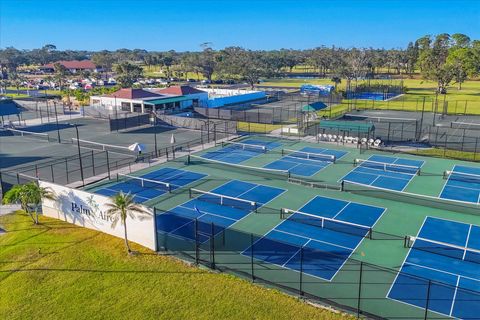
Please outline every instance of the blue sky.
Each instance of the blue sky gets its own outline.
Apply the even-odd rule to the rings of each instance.
[[[84,0],[0,0],[0,48],[11,46],[23,49],[40,47],[48,43],[56,44],[58,49],[80,49],[95,50],[125,48],[140,48],[150,50],[200,50],[200,43],[211,42],[216,49],[234,45],[252,49],[311,48],[321,45],[347,47],[405,47],[409,42],[426,34],[451,33],[465,33],[473,39],[480,39],[480,1],[404,0],[353,1],[287,0],[222,0],[183,0],[106,0],[102,1]]]

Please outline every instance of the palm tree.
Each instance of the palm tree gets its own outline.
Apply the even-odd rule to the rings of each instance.
[[[337,76],[335,76],[331,78],[331,80],[334,84],[334,89],[336,92],[338,84],[342,83],[341,82],[341,78]]]
[[[114,229],[119,220],[120,220],[124,228],[124,235],[125,245],[129,254],[132,252],[129,245],[127,233],[127,228],[126,221],[128,217],[135,219],[137,215],[140,215],[140,219],[143,219],[142,215],[148,215],[148,213],[140,206],[133,201],[134,197],[129,193],[126,194],[121,192],[111,197],[111,203],[106,204],[109,208],[106,213],[109,218],[112,218],[112,227]]]
[[[43,199],[55,200],[56,198],[50,189],[41,187],[37,183],[32,181],[32,182],[25,184],[21,185],[17,185],[5,193],[3,200],[3,204],[8,204],[19,203],[21,207],[32,219],[35,224],[39,224],[39,217],[38,212],[41,205]]]
[[[54,200],[57,198],[50,189],[46,188],[40,187],[38,183],[34,182],[27,183],[29,184],[24,185],[26,190],[27,196],[29,203],[33,210],[35,218],[35,224],[39,224],[38,217],[38,210],[40,209],[43,199]]]
[[[15,185],[8,191],[4,194],[3,200],[3,204],[20,204],[22,210],[26,212],[28,211],[28,203],[26,195],[26,193],[22,191],[24,190],[24,185]]]

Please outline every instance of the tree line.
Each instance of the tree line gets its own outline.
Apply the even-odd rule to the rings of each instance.
[[[319,77],[330,77],[336,84],[344,78],[347,82],[347,87],[353,81],[364,78],[373,78],[381,73],[404,75],[410,77],[419,72],[424,79],[435,81],[440,92],[446,92],[446,87],[453,83],[457,84],[460,90],[463,82],[480,74],[480,40],[473,40],[463,34],[445,34],[427,35],[409,43],[407,47],[402,49],[394,49],[319,47],[305,50],[284,49],[276,50],[250,50],[240,47],[229,47],[216,51],[207,43],[201,45],[201,50],[196,52],[156,51],[120,49],[115,51],[91,51],[57,50],[54,45],[47,45],[39,49],[27,50],[19,50],[11,47],[0,50],[0,66],[2,79],[14,77],[19,66],[32,65],[40,65],[61,60],[77,60],[90,59],[107,72],[115,71],[120,78],[119,82],[124,86],[129,86],[147,70],[156,67],[161,68],[167,78],[174,77],[185,78],[188,72],[211,80],[214,75],[218,78],[237,79],[248,82],[252,87],[262,78],[279,77],[301,65],[311,67]]]

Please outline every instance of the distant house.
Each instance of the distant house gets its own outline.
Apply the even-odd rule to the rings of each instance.
[[[101,72],[101,68],[97,67],[91,60],[83,60],[79,61],[77,60],[73,60],[71,61],[59,61],[47,64],[40,67],[39,69],[45,72],[46,73],[53,73],[54,71],[54,66],[57,62],[58,63],[64,66],[69,72],[73,73],[77,73],[81,71],[97,72]]]
[[[146,113],[153,112],[177,111],[192,105],[192,98],[181,95],[170,95],[157,93],[152,90],[127,88],[123,88],[113,93],[99,96],[91,96],[90,100],[90,104],[94,106],[101,106],[110,110],[121,110],[125,111]]]

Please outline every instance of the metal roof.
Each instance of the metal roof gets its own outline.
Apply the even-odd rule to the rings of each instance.
[[[183,96],[179,96],[177,97],[165,98],[161,99],[157,99],[145,101],[144,104],[153,105],[158,105],[162,104],[178,102],[183,101],[192,100],[192,98],[187,97]]]
[[[347,121],[335,121],[328,120],[324,121],[320,121],[320,128],[325,129],[335,129],[352,131],[363,132],[369,132],[373,130],[374,130],[374,125],[370,123]]]

